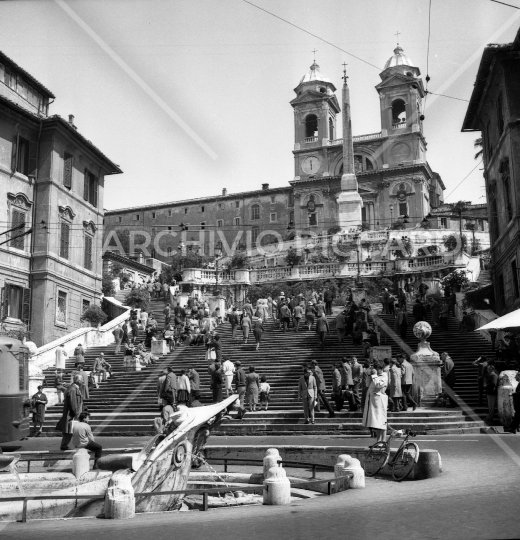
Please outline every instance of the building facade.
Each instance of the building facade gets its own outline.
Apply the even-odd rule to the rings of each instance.
[[[23,323],[29,327],[31,340],[40,346],[64,335],[81,326],[80,317],[89,304],[99,302],[101,292],[103,216],[103,195],[105,176],[122,172],[119,168],[78,132],[72,117],[67,121],[57,115],[48,116],[49,101],[55,95],[4,54],[0,52],[0,209],[1,215],[0,274],[2,321],[6,327],[18,327]]]
[[[500,315],[520,307],[520,294],[518,270],[520,263],[519,223],[520,219],[520,133],[519,125],[520,111],[520,30],[513,43],[487,46],[484,50],[479,67],[473,91],[461,131],[481,131],[482,137],[485,182],[488,204],[488,212],[491,241],[491,278],[495,288],[496,307]]]
[[[265,183],[259,191],[231,194],[224,189],[221,195],[190,200],[106,211],[105,218],[106,246],[110,249],[117,249],[114,232],[129,229],[144,234],[135,242],[148,244],[148,255],[166,260],[177,251],[180,241],[198,242],[205,253],[211,255],[212,242],[243,242],[254,247],[257,242],[270,243],[274,237],[286,239],[297,233],[303,235],[324,234],[339,227],[339,198],[343,168],[343,140],[337,134],[337,120],[340,110],[335,86],[320,70],[318,64],[314,63],[295,89],[296,96],[291,102],[294,112],[294,177],[286,187],[271,188]],[[381,132],[353,137],[355,171],[363,204],[362,211],[363,230],[387,229],[406,216],[409,228],[418,225],[432,209],[442,204],[444,186],[440,176],[431,169],[426,159],[426,143],[423,133],[422,105],[425,94],[419,70],[398,46],[386,64],[376,88],[380,100]]]

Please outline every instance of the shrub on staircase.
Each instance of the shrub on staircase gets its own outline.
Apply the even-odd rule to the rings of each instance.
[[[144,309],[148,311],[150,304],[150,295],[148,291],[143,289],[132,289],[127,296],[125,300],[125,304],[133,308],[140,309]]]
[[[115,290],[113,282],[114,277],[113,277],[111,272],[103,272],[102,279],[102,291],[104,296],[114,296],[115,294]]]
[[[94,304],[91,305],[85,310],[80,318],[80,322],[90,322],[91,326],[96,327],[103,324],[109,316],[99,306]]]

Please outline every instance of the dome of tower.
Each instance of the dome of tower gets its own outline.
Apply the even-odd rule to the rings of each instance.
[[[392,67],[401,66],[407,66],[414,67],[413,63],[404,53],[403,49],[398,45],[394,50],[394,54],[386,63],[384,67],[384,71],[385,70]]]
[[[304,75],[299,84],[310,82],[316,82],[318,81],[327,83],[331,82],[329,78],[324,75],[320,70],[320,67],[314,62],[311,66],[309,72]]]

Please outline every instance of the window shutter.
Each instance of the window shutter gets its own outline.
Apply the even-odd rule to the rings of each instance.
[[[28,288],[24,288],[22,296],[22,314],[21,319],[24,324],[29,325],[30,319],[30,308],[31,290]]]
[[[10,233],[11,238],[10,245],[12,247],[23,250],[24,248],[24,244],[25,236],[22,236],[25,231],[25,214],[17,209],[13,209],[12,212],[11,228],[14,228],[23,225],[23,226],[15,230]]]
[[[84,267],[89,270],[93,269],[92,268],[92,250],[93,240],[91,236],[87,235],[85,235],[85,240],[84,263]]]
[[[12,172],[15,172],[17,168],[17,162],[19,143],[19,135],[17,134],[13,141],[12,148],[12,155],[11,168]]]
[[[63,183],[66,188],[71,189],[72,185],[72,175],[74,160],[73,156],[69,154],[64,154],[64,174]]]
[[[70,227],[68,223],[62,221],[61,226],[60,249],[60,257],[67,259],[69,258],[69,243]]]
[[[84,176],[84,192],[83,197],[85,201],[88,201],[89,199],[89,174],[87,169],[85,169]]]
[[[29,149],[28,168],[28,172],[27,176],[36,178],[37,174],[37,168],[38,162],[37,164],[38,150],[38,143],[34,141],[29,141]]]
[[[7,309],[6,300],[8,297],[8,284],[4,284],[6,285],[1,289],[0,302],[0,316],[3,321],[6,318],[7,314]]]
[[[97,208],[98,190],[98,183],[97,179],[94,175],[90,175],[90,195],[89,200],[92,205]]]

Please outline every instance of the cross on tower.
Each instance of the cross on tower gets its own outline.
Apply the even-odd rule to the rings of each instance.
[[[342,64],[344,68],[343,71],[344,74],[342,78],[346,84],[348,77],[346,74],[346,67],[348,64],[344,62],[343,64]]]
[[[315,53],[318,51],[316,49],[312,49],[314,50],[312,51],[314,55],[314,64],[315,62]]]
[[[397,36],[397,44],[399,47],[399,37],[400,33],[398,30],[395,35]]]

